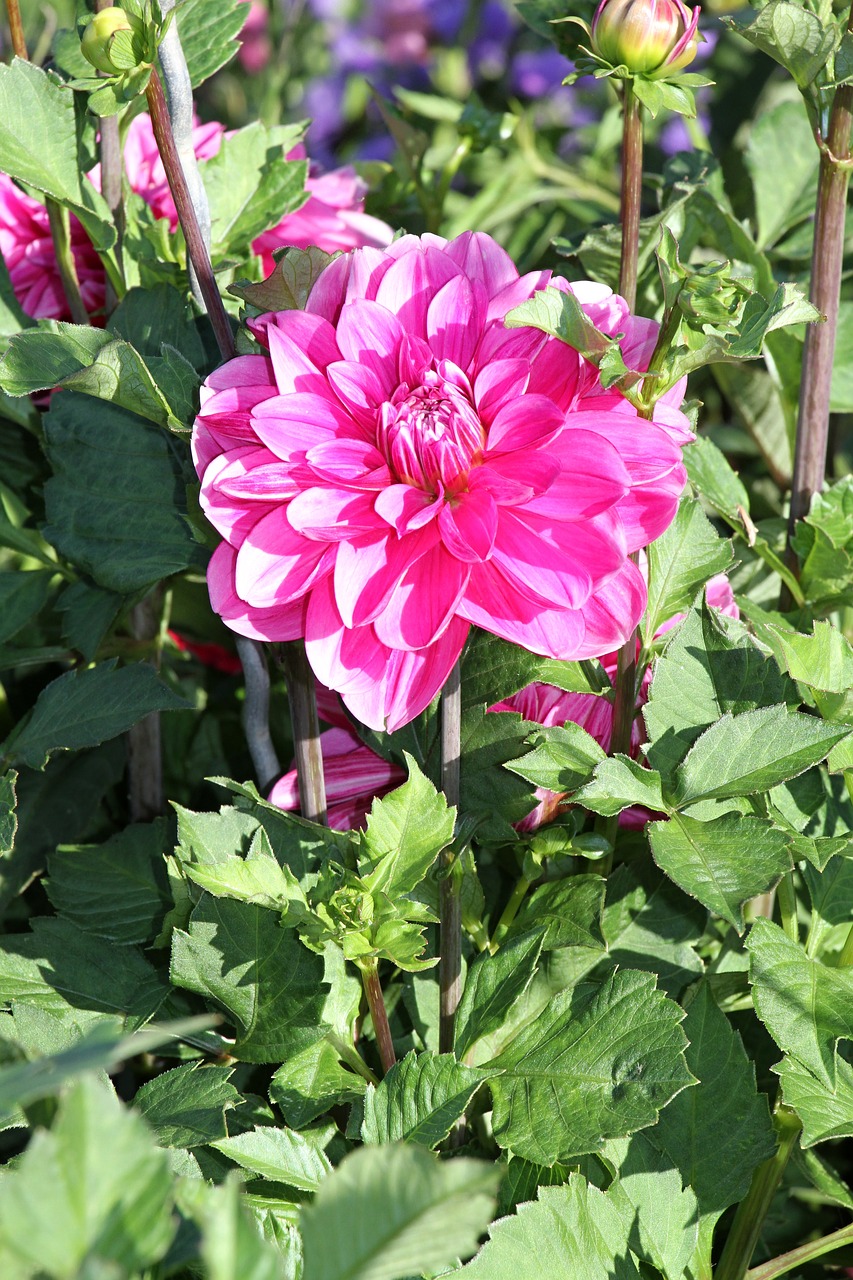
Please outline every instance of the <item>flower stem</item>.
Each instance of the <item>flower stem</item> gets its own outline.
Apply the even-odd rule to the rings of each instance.
[[[744,1280],[767,1214],[801,1130],[801,1122],[791,1110],[783,1106],[777,1106],[773,1121],[780,1141],[775,1155],[756,1169],[747,1195],[738,1207],[732,1226],[714,1275],[714,1280]]]
[[[461,995],[461,901],[459,880],[455,873],[457,853],[452,846],[441,853],[442,877],[440,883],[440,948],[439,981],[440,999],[439,1052],[452,1053],[454,1048],[456,1011]],[[449,676],[442,695],[441,726],[441,752],[442,786],[448,805],[458,805],[460,792],[461,718],[461,672],[458,660]]]
[[[371,1015],[383,1072],[386,1073],[397,1063],[380,981],[378,975],[378,967],[375,959],[361,960],[359,967],[361,972],[363,985]]]
[[[324,773],[315,690],[314,676],[308,663],[303,642],[293,641],[280,645],[279,660],[286,680],[293,732],[301,810],[304,817],[324,825],[327,819]]]
[[[25,61],[29,59],[18,0],[6,0],[6,7],[8,16],[12,45],[15,56]]]
[[[260,789],[264,794],[281,773],[280,764],[271,737],[269,724],[270,680],[265,650],[260,643],[247,637],[237,636],[236,647],[243,668],[245,695],[242,717],[242,724]]]
[[[623,138],[620,218],[622,229],[619,292],[626,300],[631,311],[636,307],[639,243],[639,230],[642,194],[643,158],[643,131],[641,107],[630,80],[626,80],[623,95]]]
[[[149,822],[165,812],[165,797],[163,781],[161,725],[159,712],[152,712],[130,728],[127,734],[127,766],[129,813],[132,822]],[[156,643],[162,632],[161,619],[163,596],[162,587],[157,586],[133,608],[130,615],[130,628],[135,639]],[[155,666],[159,666],[159,643],[153,660]]]
[[[46,198],[46,205],[56,261],[71,316],[73,323],[89,326],[90,318],[83,301],[71,247],[68,211],[52,198]]]
[[[117,238],[116,250],[119,263],[121,263],[121,248],[124,230],[124,212],[122,190],[122,155],[119,131],[118,116],[101,117],[100,124],[99,152],[101,165],[101,191],[110,209],[116,230]],[[108,273],[106,281],[106,291],[105,310],[108,317],[114,309],[119,299],[112,279]],[[97,13],[110,6],[112,0],[96,0],[95,6]]]
[[[853,1224],[849,1224],[831,1233],[814,1240],[747,1271],[747,1280],[773,1280],[809,1262],[853,1241]]]
[[[825,139],[818,139],[821,152],[811,271],[810,301],[826,316],[825,322],[807,325],[802,368],[789,524],[789,563],[795,568],[797,561],[790,544],[797,522],[808,513],[813,495],[821,490],[825,478],[829,425],[831,380],[836,337],[844,250],[845,220],[851,156],[851,128],[853,124],[853,85],[841,85],[835,92]],[[790,608],[790,595],[783,586],[781,605]],[[852,6],[846,29],[853,32],[853,10]]]
[[[214,332],[223,359],[231,359],[236,353],[232,329],[217,286],[209,256],[177,150],[161,81],[156,68],[152,72],[146,92],[152,127],[186,242],[188,258],[196,274],[199,286]]]
[[[492,954],[496,952],[514,920],[523,901],[533,882],[522,874],[516,884],[493,933],[489,949]]]
[[[780,880],[776,890],[776,897],[779,907],[782,927],[788,938],[799,945],[799,929],[796,899],[793,883],[793,873],[789,871]]]

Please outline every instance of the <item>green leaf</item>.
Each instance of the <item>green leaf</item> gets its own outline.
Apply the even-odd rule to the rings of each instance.
[[[56,603],[56,609],[61,616],[62,626],[62,638],[70,648],[78,650],[87,662],[93,660],[102,641],[112,625],[124,602],[121,596],[82,580],[65,585]]]
[[[213,896],[231,898],[286,913],[291,905],[296,909],[295,920],[308,910],[307,900],[294,875],[286,865],[282,866],[273,855],[265,831],[260,827],[253,837],[251,846],[245,859],[231,855],[224,861],[218,861],[214,864],[184,863],[185,874],[195,883]]]
[[[669,808],[661,793],[661,779],[658,773],[623,755],[618,754],[607,758],[597,765],[592,778],[576,792],[573,798],[574,802],[605,816],[612,816],[631,806],[640,805],[655,811],[665,811]]]
[[[45,447],[55,475],[44,488],[47,522],[44,533],[61,555],[90,575],[98,585],[121,595],[135,593],[183,569],[203,564],[203,555],[186,520],[184,465],[172,436],[125,411],[67,392],[53,398],[50,412],[44,417]]]
[[[118,736],[151,712],[183,709],[189,705],[160,680],[153,667],[144,662],[117,669],[114,659],[82,671],[69,671],[53,681],[42,690],[31,713],[13,732],[3,745],[5,757],[37,769],[43,768],[52,753],[59,750],[73,750],[94,746]]]
[[[131,1029],[149,1021],[171,995],[166,979],[135,947],[119,946],[103,941],[93,948],[92,938],[69,922],[55,917],[33,919],[31,933],[7,935],[0,940],[0,1001],[20,1000],[65,1015],[69,1005],[79,1010],[124,1015]]]
[[[544,935],[540,928],[505,941],[495,956],[485,952],[478,956],[468,968],[461,1000],[457,1009],[455,1024],[455,1053],[462,1060],[476,1041],[497,1031],[509,1010],[528,988],[536,971]]]
[[[846,696],[853,687],[853,647],[839,629],[829,622],[815,622],[812,635],[776,629],[777,645],[785,668],[794,679],[815,691]],[[821,709],[825,715],[829,708],[828,700]]]
[[[611,963],[636,969],[648,970],[656,975],[659,985],[670,994],[677,994],[702,972],[702,963],[692,946],[703,934],[707,917],[705,911],[686,897],[671,881],[652,866],[635,861],[632,867],[621,865],[608,877],[605,906],[602,916],[602,929]]]
[[[171,976],[173,982],[205,996],[227,1012],[236,1025],[237,1037],[234,1054],[245,1061],[280,1063],[322,1037],[324,1030],[320,1023],[325,995],[322,957],[302,945],[292,930],[281,927],[275,914],[259,906],[204,896],[194,911],[186,932],[178,929],[173,933]]]
[[[834,1088],[840,1061],[837,1048],[839,1039],[853,1039],[853,973],[847,969],[832,969],[805,954],[803,948],[791,941],[779,927],[760,917],[752,927],[747,943],[750,960],[750,975],[756,1012],[781,1050],[797,1060],[819,1080]]]
[[[190,1148],[208,1143],[227,1134],[227,1113],[240,1102],[240,1093],[229,1081],[234,1072],[233,1066],[202,1065],[191,1063],[162,1073],[142,1086],[134,1097],[134,1104],[157,1135],[162,1146]]]
[[[788,835],[763,819],[730,813],[707,822],[700,822],[682,814],[673,815],[670,820],[652,823],[647,829],[653,855],[658,866],[683,889],[742,933],[744,928],[742,905],[750,899],[770,889],[792,865]]]
[[[694,1080],[684,1062],[685,1037],[680,1027],[683,1011],[656,989],[653,976],[628,969],[611,974],[598,988],[586,986],[559,992],[533,1022],[524,1027],[505,1051],[488,1065],[503,1072],[490,1083],[494,1101],[493,1132],[498,1144],[535,1163],[548,1165],[600,1150],[606,1138],[625,1136],[656,1122],[661,1107]]]
[[[464,1065],[451,1054],[437,1055],[430,1051],[415,1055],[414,1050],[392,1067],[377,1087],[369,1086],[363,1100],[364,1116],[361,1132],[362,1140],[371,1145],[404,1141],[433,1149],[446,1138],[454,1124],[463,1114],[476,1090],[493,1073]]]
[[[564,726],[540,727],[526,739],[534,749],[518,759],[506,762],[505,768],[538,786],[555,792],[571,792],[587,780],[595,767],[605,759],[605,753],[593,737],[580,726],[569,720]]]
[[[272,273],[261,282],[230,285],[228,292],[245,301],[262,312],[284,310],[304,310],[309,295],[318,277],[340,254],[329,254],[316,246],[311,246],[306,249],[287,247],[278,259]]]
[[[406,755],[409,777],[403,785],[381,799],[374,799],[359,849],[359,871],[371,893],[382,892],[392,899],[412,891],[423,879],[438,855],[452,840],[456,812],[420,770],[412,756]]]
[[[462,700],[464,709],[493,705],[496,700],[509,698],[534,681],[548,683],[566,691],[597,694],[611,690],[610,681],[599,664],[591,662],[566,662],[543,658],[487,632],[478,630],[470,638],[462,660]]]
[[[849,733],[849,726],[832,727],[817,719],[781,706],[763,707],[734,716],[728,713],[706,730],[691,748],[676,774],[676,799],[682,808],[701,799],[732,797],[769,789],[798,775],[825,757],[831,747]]]
[[[148,942],[158,934],[171,900],[163,857],[168,838],[165,818],[149,824],[133,824],[100,845],[60,846],[49,858],[48,895],[57,912],[90,934],[123,944]]]
[[[4,1178],[0,1210],[0,1246],[34,1273],[72,1280],[87,1266],[113,1275],[145,1271],[165,1255],[177,1228],[172,1212],[173,1186],[165,1152],[158,1148],[142,1120],[118,1101],[111,1087],[93,1078],[83,1078],[63,1100],[53,1129],[36,1133],[13,1173]]]
[[[302,1191],[316,1192],[331,1171],[332,1166],[324,1153],[317,1145],[293,1130],[261,1126],[247,1132],[213,1141],[209,1144],[250,1173],[270,1181],[279,1182]]]
[[[269,1090],[270,1099],[278,1105],[287,1124],[294,1128],[302,1128],[333,1107],[356,1101],[364,1095],[366,1088],[365,1079],[342,1066],[337,1049],[325,1038],[289,1058],[272,1077]]]
[[[17,801],[15,786],[18,776],[16,770],[10,770],[0,777],[0,857],[9,854],[13,848],[18,826],[18,820],[16,811]]]
[[[499,1171],[485,1162],[462,1158],[443,1163],[415,1146],[365,1147],[350,1154],[320,1188],[312,1205],[306,1207],[301,1216],[305,1261],[304,1280],[398,1280],[413,1273],[440,1269],[472,1253],[492,1214]]]
[[[682,499],[674,521],[664,533],[648,547],[648,605],[642,627],[643,641],[648,644],[662,624],[690,607],[700,586],[729,566],[732,556],[731,543],[720,538],[694,498],[688,497]]]
[[[696,1195],[702,1227],[700,1238],[710,1240],[711,1228],[726,1207],[743,1199],[749,1188],[753,1171],[776,1151],[776,1140],[766,1097],[756,1090],[755,1070],[738,1036],[715,1003],[708,983],[701,983],[688,1007],[684,1028],[689,1043],[686,1052],[687,1066],[700,1083],[677,1096],[662,1112],[658,1123],[647,1135]]]
[[[31,63],[15,58],[10,65],[0,65],[0,170],[43,193],[75,213],[98,250],[107,250],[115,244],[116,236],[107,202],[85,177],[85,161],[74,97],[57,78]],[[32,138],[38,138],[38,146],[31,145]]]
[[[224,137],[219,151],[200,166],[210,206],[214,258],[245,250],[258,235],[279,223],[284,215],[298,208],[307,198],[305,183],[308,162],[302,160],[286,161],[283,154],[300,140],[301,128],[269,129],[259,121]]]
[[[736,526],[741,523],[739,508],[749,513],[749,497],[746,489],[722,452],[708,436],[699,436],[683,450],[682,455],[691,483],[705,500],[721,515]]]
[[[512,934],[538,928],[544,929],[542,951],[572,946],[604,951],[604,943],[600,922],[606,883],[602,876],[591,875],[572,875],[560,880],[549,881],[539,886],[524,902],[512,926]]]
[[[533,327],[559,339],[575,349],[584,358],[597,365],[618,344],[617,340],[596,328],[573,293],[551,286],[539,290],[528,300],[507,313],[505,320],[506,328]]]
[[[545,1277],[571,1276],[573,1280],[636,1280],[640,1274],[628,1245],[632,1217],[615,1203],[613,1196],[592,1186],[578,1173],[573,1173],[564,1186],[540,1187],[537,1201],[520,1204],[515,1215],[500,1219],[490,1227],[488,1241],[472,1261],[452,1274],[465,1275],[471,1280],[541,1280]]]
[[[853,1068],[845,1059],[839,1058],[836,1064],[835,1078],[832,1084],[817,1076],[794,1057],[786,1056],[774,1070],[778,1071],[785,1104],[794,1109],[802,1122],[803,1128],[800,1140],[802,1148],[810,1148],[819,1142],[853,1136]]]
[[[756,241],[759,249],[765,250],[772,246],[791,228],[814,212],[820,154],[801,101],[782,101],[770,110],[760,114],[752,126],[744,157],[753,184],[757,227]]]
[[[13,637],[39,613],[48,598],[55,575],[52,571],[32,569],[27,571],[17,570],[0,573],[0,644]]]
[[[461,738],[460,814],[477,824],[477,838],[482,841],[496,840],[502,842],[516,838],[511,824],[525,817],[534,806],[530,788],[525,782],[510,775],[504,767],[507,762],[518,757],[525,744],[527,735],[538,727],[522,720],[517,713],[487,713],[480,707],[473,707],[463,712]]]
[[[618,1178],[609,1189],[610,1198],[632,1221],[629,1243],[636,1256],[651,1263],[669,1280],[680,1280],[698,1245],[697,1200],[690,1186],[682,1187],[681,1173],[663,1158],[653,1142],[653,1131],[641,1131],[629,1139],[611,1140],[605,1148],[604,1159],[618,1170]]]
[[[111,335],[99,328],[65,322],[47,321],[42,327],[29,329],[14,335],[0,360],[0,385],[10,395],[21,396],[59,384],[66,378],[90,366],[99,353],[113,341]]]
[[[825,67],[841,37],[841,31],[834,22],[826,28],[815,14],[790,0],[771,0],[755,16],[751,11],[746,19],[727,19],[727,25],[788,70],[801,90],[807,88]]]
[[[203,82],[229,62],[238,50],[239,43],[236,39],[248,15],[230,0],[185,0],[176,10],[176,21],[193,88],[198,88]]]
[[[853,362],[848,358],[841,358],[837,356],[833,364],[831,390],[831,411],[836,412],[853,412]],[[836,337],[836,353],[853,351],[853,301],[841,300],[839,307],[838,327]]]
[[[194,1215],[202,1232],[200,1251],[206,1280],[300,1280],[300,1255],[298,1239],[290,1233],[285,1241],[279,1233],[271,1241],[263,1238],[248,1208],[248,1197],[240,1193],[240,1181],[236,1177],[227,1179],[223,1185],[206,1188],[206,1194]]]

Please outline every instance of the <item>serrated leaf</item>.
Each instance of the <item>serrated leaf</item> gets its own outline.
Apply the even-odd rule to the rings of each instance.
[[[538,786],[556,792],[571,792],[587,780],[595,767],[605,759],[605,753],[595,739],[580,726],[568,720],[564,726],[543,727],[530,734],[527,740],[533,749],[520,758],[506,762],[505,768]]]
[[[193,912],[187,931],[176,929],[173,935],[171,981],[207,997],[228,1013],[238,1029],[234,1054],[245,1061],[279,1063],[322,1037],[321,1015],[325,998],[322,957],[302,946],[293,931],[280,926],[275,914],[260,906],[204,896]]]
[[[784,664],[791,677],[813,689],[830,693],[847,694],[853,686],[853,648],[840,630],[828,622],[816,622],[810,635],[776,629],[778,648],[783,658]]]
[[[740,519],[738,508],[749,511],[749,497],[746,489],[721,450],[706,436],[699,436],[683,450],[683,459],[691,483],[713,508],[731,522],[738,523]]]
[[[846,1060],[839,1058],[836,1063],[835,1078],[832,1084],[817,1076],[794,1057],[785,1056],[775,1069],[779,1075],[785,1104],[794,1109],[802,1122],[801,1147],[808,1148],[824,1141],[853,1136],[853,1068]]]
[[[570,1276],[575,1280],[636,1280],[640,1273],[628,1246],[631,1216],[615,1205],[613,1197],[591,1185],[579,1174],[573,1173],[565,1185],[539,1188],[538,1201],[521,1204],[513,1216],[500,1219],[490,1227],[488,1241],[471,1263],[452,1273],[474,1280],[540,1280],[544,1277]]]
[[[432,1149],[446,1138],[454,1124],[463,1114],[476,1090],[491,1076],[491,1072],[466,1066],[450,1054],[437,1055],[429,1051],[417,1055],[412,1051],[389,1070],[378,1086],[369,1086],[363,1100],[362,1140],[369,1145],[405,1141]]]
[[[744,20],[729,19],[728,23],[735,31],[787,69],[801,89],[807,88],[826,65],[841,37],[841,32],[834,23],[825,28],[816,14],[789,0],[772,0],[755,15],[751,15]]]
[[[817,719],[781,706],[763,707],[734,716],[728,712],[699,737],[676,772],[675,798],[681,808],[707,798],[724,798],[765,791],[798,775],[824,758],[832,747],[849,733],[849,726],[833,727]]]
[[[542,951],[548,951],[564,947],[575,946],[593,950],[605,950],[600,921],[606,885],[604,878],[596,875],[572,875],[559,880],[547,882],[534,890],[525,900],[513,924],[512,933],[542,928],[544,932]]]
[[[4,757],[40,770],[55,751],[91,747],[118,736],[151,712],[184,709],[189,705],[159,679],[153,667],[144,662],[117,669],[115,659],[82,671],[69,671],[53,681],[42,690],[30,715],[13,732],[3,745]]]
[[[666,531],[648,547],[648,604],[642,627],[643,640],[648,643],[663,623],[690,607],[700,586],[729,566],[732,556],[731,543],[720,538],[694,498],[682,498],[675,518]]]
[[[612,685],[598,662],[566,662],[543,658],[487,632],[477,630],[470,638],[462,659],[462,699],[464,709],[495,704],[496,700],[509,698],[534,681],[549,683],[565,691],[596,694],[609,691]]]
[[[201,84],[230,61],[239,48],[237,37],[247,19],[247,14],[230,0],[187,0],[176,7],[176,22],[193,89]]]
[[[693,947],[703,934],[707,918],[706,911],[688,898],[666,877],[653,866],[635,861],[632,867],[619,865],[608,878],[602,928],[611,963],[653,972],[662,988],[671,994],[677,994],[702,972],[703,966]]]
[[[304,310],[309,295],[319,276],[340,254],[330,254],[314,245],[306,249],[288,247],[277,261],[273,272],[259,283],[237,284],[230,286],[229,292],[263,312],[285,310]]]
[[[609,1190],[610,1199],[632,1220],[629,1244],[636,1256],[651,1263],[669,1280],[681,1280],[698,1244],[697,1199],[691,1187],[683,1186],[680,1172],[671,1166],[654,1144],[652,1132],[642,1131],[627,1139],[611,1140],[605,1148],[604,1159],[618,1170],[618,1177]]]
[[[165,1152],[159,1149],[143,1121],[120,1103],[110,1086],[90,1077],[82,1079],[61,1103],[53,1129],[37,1132],[12,1175],[4,1178],[0,1210],[0,1245],[34,1272],[62,1279],[76,1277],[85,1264],[100,1266],[112,1272],[135,1272],[149,1268],[163,1257],[177,1229],[172,1213],[173,1185]]]
[[[350,1154],[321,1186],[314,1201],[301,1215],[305,1263],[304,1280],[398,1280],[415,1272],[438,1269],[472,1253],[491,1216],[499,1173],[491,1164],[461,1157],[444,1163],[415,1146],[365,1147]],[[389,1198],[388,1187],[394,1187],[394,1195]]]
[[[11,396],[21,396],[59,384],[64,379],[89,366],[101,351],[113,341],[112,336],[102,329],[65,322],[47,321],[43,327],[29,329],[14,335],[0,360],[0,385]]]
[[[455,1053],[462,1060],[476,1041],[498,1030],[508,1011],[528,987],[536,971],[544,936],[543,930],[537,928],[505,942],[494,957],[486,952],[477,957],[468,968],[462,995],[456,1014],[455,1025]]]
[[[686,892],[733,925],[742,934],[744,927],[742,906],[748,900],[770,889],[791,866],[791,853],[788,835],[763,819],[739,814],[727,814],[707,822],[701,822],[682,814],[674,814],[669,821],[651,823],[647,829],[653,855],[658,866]]]
[[[306,201],[307,162],[300,160],[286,161],[283,153],[299,141],[301,128],[269,129],[260,122],[255,122],[226,136],[216,154],[200,164],[200,168],[209,198],[214,257],[247,250],[254,239]]]
[[[415,889],[439,854],[453,838],[456,809],[448,806],[444,797],[423,774],[412,757],[406,755],[409,777],[403,785],[383,798],[374,800],[359,848],[359,872],[371,892],[382,892],[392,899]]]
[[[36,617],[48,599],[56,575],[50,570],[32,570],[26,571],[18,570],[0,573],[0,643],[6,642]]]
[[[596,328],[573,293],[551,286],[539,290],[528,300],[506,314],[505,323],[508,328],[533,327],[559,339],[575,349],[584,358],[596,365],[617,344],[615,339]]]
[[[226,1113],[239,1103],[241,1095],[230,1079],[234,1072],[234,1066],[202,1065],[191,1063],[160,1074],[142,1086],[134,1097],[134,1104],[154,1131],[163,1146],[189,1148],[206,1144],[227,1134]]]
[[[548,1165],[600,1150],[606,1138],[625,1136],[656,1122],[660,1109],[694,1080],[684,1062],[685,1037],[679,1025],[684,1013],[657,989],[652,975],[623,969],[609,976],[599,988],[584,987],[557,993],[534,1022],[523,1028],[506,1050],[488,1065],[502,1071],[491,1083],[494,1102],[493,1131],[497,1143],[536,1163]]]
[[[261,1126],[248,1132],[215,1140],[209,1144],[250,1173],[270,1181],[279,1182],[303,1191],[316,1192],[331,1171],[332,1166],[325,1154],[317,1145],[293,1130]]]
[[[363,1078],[342,1066],[337,1049],[325,1038],[292,1056],[275,1072],[270,1083],[269,1093],[272,1101],[278,1105],[287,1124],[294,1128],[301,1128],[335,1106],[356,1101],[363,1096],[367,1086]]]
[[[308,909],[306,897],[294,875],[286,865],[282,866],[272,854],[266,834],[261,827],[253,837],[251,846],[245,858],[230,856],[225,860],[214,863],[184,863],[184,870],[189,879],[215,897],[224,897],[265,907],[285,914],[291,905],[296,908],[297,916]]]
[[[200,1205],[196,1203],[194,1216],[201,1229],[200,1252],[206,1280],[301,1280],[299,1238],[289,1234],[285,1240],[280,1234],[271,1241],[263,1238],[248,1206],[248,1197],[241,1193],[238,1178],[228,1178],[223,1185],[206,1188],[206,1194]]]
[[[573,798],[574,802],[605,816],[612,816],[634,805],[642,806],[656,812],[668,810],[668,806],[662,795],[660,774],[621,754],[607,758],[597,765],[593,777],[577,791]]]

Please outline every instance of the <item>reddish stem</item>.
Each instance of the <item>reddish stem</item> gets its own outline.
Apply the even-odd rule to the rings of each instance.
[[[21,16],[18,0],[6,0],[6,5],[13,49],[15,56],[28,61],[28,53]]]
[[[362,963],[361,970],[364,989],[367,999],[384,1075],[396,1064],[396,1058],[376,961],[369,960]]]
[[[634,92],[632,84],[629,79],[625,84],[623,100],[623,139],[620,218],[622,229],[619,292],[626,300],[631,311],[635,309],[637,290],[639,243],[639,231],[642,195],[643,159],[643,130],[640,104]]]

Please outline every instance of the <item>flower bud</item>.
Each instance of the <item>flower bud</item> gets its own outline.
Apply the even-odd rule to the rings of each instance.
[[[82,53],[95,68],[112,75],[124,69],[116,67],[111,60],[111,47],[115,34],[120,31],[132,32],[133,28],[126,12],[118,7],[110,7],[102,10],[96,14],[86,27],[81,40]]]
[[[600,0],[591,27],[592,49],[597,56],[615,66],[624,65],[630,72],[654,79],[674,74],[689,65],[695,56],[700,38],[698,34],[699,6],[691,10],[680,0]]]

